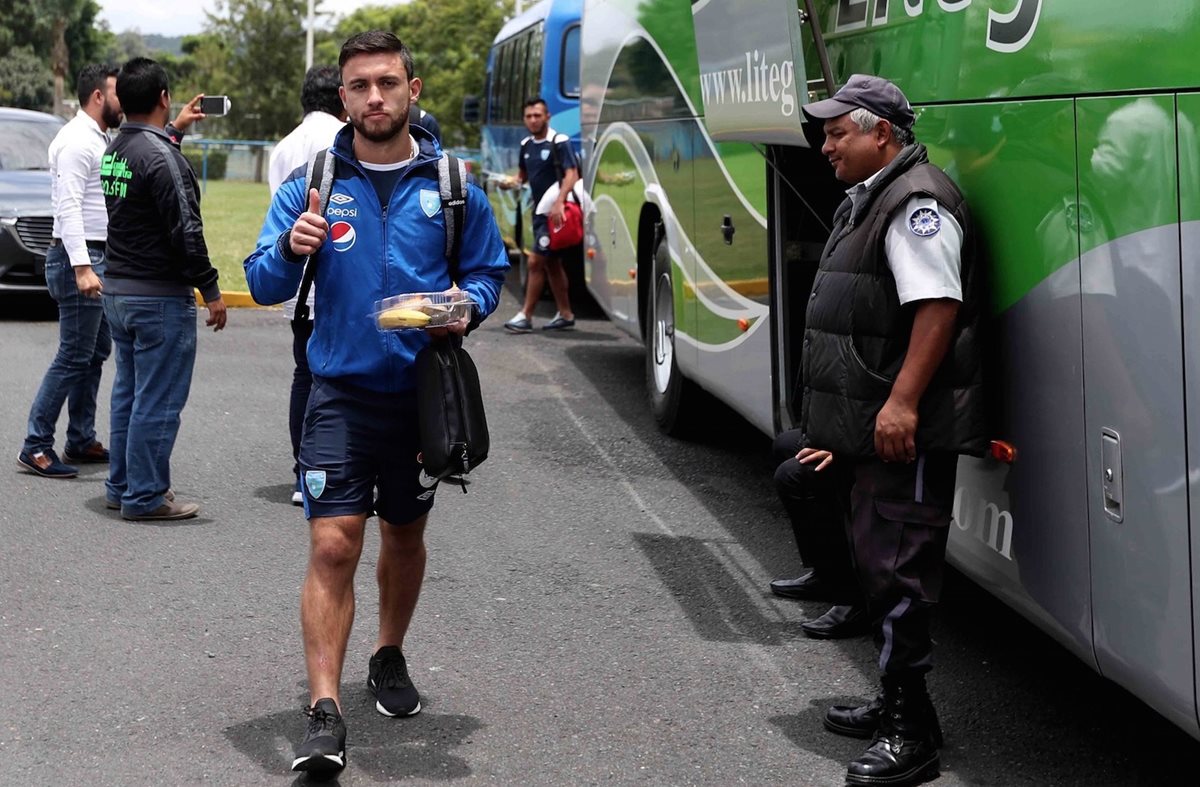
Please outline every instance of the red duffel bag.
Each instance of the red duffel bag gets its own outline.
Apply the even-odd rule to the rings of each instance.
[[[555,251],[561,251],[581,244],[583,239],[583,223],[582,210],[579,204],[569,196],[563,207],[563,224],[556,229],[550,221],[549,249]]]

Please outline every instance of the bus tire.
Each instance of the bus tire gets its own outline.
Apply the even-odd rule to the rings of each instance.
[[[699,389],[683,376],[676,361],[673,276],[667,241],[663,235],[657,239],[652,262],[653,275],[649,296],[649,319],[645,345],[645,363],[647,387],[653,415],[661,431],[672,436],[685,436],[694,425],[692,414],[696,407]]]

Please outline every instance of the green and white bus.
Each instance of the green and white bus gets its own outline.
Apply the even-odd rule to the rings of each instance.
[[[696,389],[703,388],[769,435],[792,425],[798,412],[796,388],[806,300],[832,214],[845,189],[806,139],[799,105],[825,96],[855,72],[880,74],[900,85],[918,109],[917,136],[966,193],[986,251],[991,307],[995,458],[961,460],[949,558],[959,568],[1043,628],[1078,656],[1197,738],[1200,629],[1200,160],[1200,75],[1191,50],[1200,40],[1200,5],[1188,0],[773,0],[585,0],[581,49],[583,178],[594,202],[587,224],[585,271],[591,292],[614,322],[645,343],[648,386],[656,419],[668,433],[702,426],[694,410]]]

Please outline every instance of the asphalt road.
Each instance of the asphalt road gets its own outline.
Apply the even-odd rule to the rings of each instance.
[[[468,780],[497,784],[836,785],[863,744],[824,733],[820,716],[830,702],[868,698],[874,691],[873,648],[868,640],[834,643],[806,641],[797,624],[823,607],[775,599],[766,582],[799,569],[791,536],[773,491],[767,439],[734,416],[717,410],[699,438],[687,443],[659,436],[644,404],[641,347],[603,320],[585,320],[572,334],[508,336],[499,325],[516,307],[508,293],[499,314],[468,341],[484,381],[493,450],[467,495],[443,488],[429,526],[430,569],[406,650],[425,709],[411,720],[378,716],[363,686],[374,637],[376,531],[371,531],[357,578],[358,612],[350,643],[343,695],[350,735],[343,785],[444,783]],[[288,768],[307,699],[298,626],[298,593],[306,561],[307,527],[291,504],[286,416],[291,335],[278,311],[235,310],[224,333],[201,332],[197,371],[173,460],[174,486],[181,498],[202,502],[200,519],[165,525],[127,523],[103,508],[103,467],[90,467],[75,481],[50,481],[14,471],[29,403],[56,346],[56,324],[4,300],[0,305],[0,428],[10,460],[0,482],[0,785],[280,785],[294,782]],[[947,738],[940,785],[1194,785],[1200,744],[1112,685],[964,579],[951,578],[936,629],[938,667],[930,680]],[[105,438],[111,366],[106,372],[99,423]]]

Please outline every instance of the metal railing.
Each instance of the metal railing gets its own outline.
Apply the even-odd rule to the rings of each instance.
[[[259,182],[265,182],[267,178],[267,168],[270,151],[277,142],[264,140],[221,139],[201,137],[185,137],[183,141],[184,149],[190,146],[199,146],[201,150],[201,176],[202,192],[206,193],[209,165],[209,154],[210,148],[224,149],[228,151],[223,179]]]

